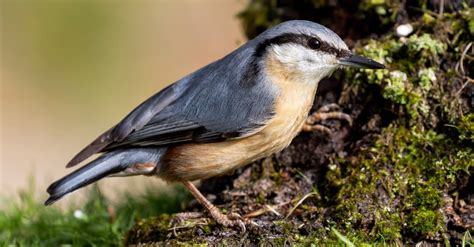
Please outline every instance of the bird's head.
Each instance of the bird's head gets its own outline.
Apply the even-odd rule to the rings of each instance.
[[[374,69],[383,69],[384,65],[367,58],[357,55],[350,51],[345,43],[339,36],[329,29],[319,24],[313,22],[297,20],[285,22],[268,30],[257,37],[258,43],[256,47],[256,55],[262,57],[266,63],[276,63],[288,73],[296,75],[301,79],[310,82],[317,81],[332,74],[335,69],[346,66],[351,67]]]

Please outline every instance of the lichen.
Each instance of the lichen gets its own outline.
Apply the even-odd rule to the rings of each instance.
[[[408,54],[414,54],[410,57],[414,58],[417,57],[421,59],[420,61],[417,61],[417,63],[424,63],[430,59],[434,60],[435,59],[446,51],[446,45],[440,41],[436,39],[431,35],[427,33],[425,33],[420,36],[415,34],[409,37],[405,42],[408,48]]]
[[[433,68],[424,68],[418,71],[418,77],[419,79],[418,84],[423,93],[427,93],[431,90],[432,86],[432,83],[436,82],[436,75]]]

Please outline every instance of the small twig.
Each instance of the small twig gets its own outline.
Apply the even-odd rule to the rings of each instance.
[[[311,185],[313,184],[312,180],[304,174],[298,169],[296,169],[296,172],[302,177],[303,177],[306,182]]]
[[[319,195],[318,194],[318,192],[312,192],[307,194],[297,202],[294,207],[290,210],[285,218],[286,219],[302,204],[305,200],[311,196]]]
[[[455,95],[460,95],[464,88],[470,83],[474,83],[474,80],[468,76],[467,77],[464,68],[464,60],[467,56],[468,58],[471,57],[467,55],[467,53],[471,47],[473,43],[474,42],[469,42],[466,46],[461,54],[460,60],[458,62],[455,69],[458,74],[458,67],[461,73],[460,75],[465,82],[463,84],[459,90],[457,91]]]
[[[460,68],[463,76],[465,74],[464,67],[463,62],[464,64],[464,59],[468,50],[469,50],[472,45],[473,42],[469,42],[461,54],[461,57],[459,62],[460,64]]]
[[[473,83],[474,85],[474,80],[468,77],[466,77],[466,81],[465,82],[461,87],[456,93],[455,95],[459,96],[464,89],[469,83]]]
[[[444,0],[441,0],[440,3],[439,14],[438,18],[441,18],[443,14],[444,10]]]
[[[355,247],[355,246],[347,237],[343,235],[338,231],[334,228],[331,228],[331,230],[336,236],[339,240],[343,242],[346,246],[351,247]]]
[[[439,14],[435,12],[431,11],[427,9],[423,9],[418,7],[410,6],[409,6],[406,8],[421,12],[422,13],[426,13],[436,17],[439,18]]]
[[[280,217],[282,215],[277,211],[273,208],[273,207],[269,205],[265,205],[265,206],[255,211],[249,213],[243,216],[245,218],[254,218],[263,214],[268,213],[266,212],[271,212]],[[282,206],[280,205],[276,205],[276,207]]]
[[[272,207],[269,205],[265,205],[266,208],[270,211],[276,215],[280,217],[282,215]]]

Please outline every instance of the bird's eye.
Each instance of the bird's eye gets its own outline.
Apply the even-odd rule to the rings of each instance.
[[[308,46],[312,49],[319,49],[321,45],[320,41],[318,39],[314,38],[310,38],[308,41]]]

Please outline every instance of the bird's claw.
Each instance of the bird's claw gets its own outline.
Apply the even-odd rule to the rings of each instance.
[[[352,119],[349,115],[339,111],[340,107],[334,103],[333,104],[329,104],[322,107],[317,111],[313,113],[308,116],[305,123],[303,127],[303,131],[317,131],[322,132],[327,135],[331,135],[332,133],[331,129],[321,124],[316,124],[314,123],[329,119],[333,119],[346,121],[351,127],[352,123]]]
[[[243,217],[236,213],[230,213],[227,215],[221,213],[216,207],[215,210],[210,211],[211,216],[217,223],[226,227],[235,227],[240,228],[241,232],[244,233],[246,232],[246,225],[249,224],[255,225],[255,223],[250,220]],[[186,212],[182,213],[175,214],[171,221],[172,229],[176,229],[176,226],[184,223],[189,220],[198,220],[204,217],[204,214],[200,212]],[[202,222],[198,224],[204,224]],[[190,225],[195,225],[194,223]],[[204,219],[208,220],[207,218]]]
[[[214,219],[217,223],[226,227],[239,227],[242,233],[246,233],[246,228],[245,223],[250,223],[249,220],[242,217],[236,213],[230,213],[227,215],[221,213],[219,209],[206,199],[192,183],[188,181],[184,181],[183,183],[200,203],[206,208],[212,219]]]
[[[245,233],[246,231],[246,223],[250,223],[250,220],[244,218],[239,215],[240,214],[234,213],[229,213],[228,215],[222,214],[217,208],[213,208],[215,209],[209,211],[213,219],[214,218],[217,222],[217,223],[226,227],[237,227],[241,229],[241,233]]]

